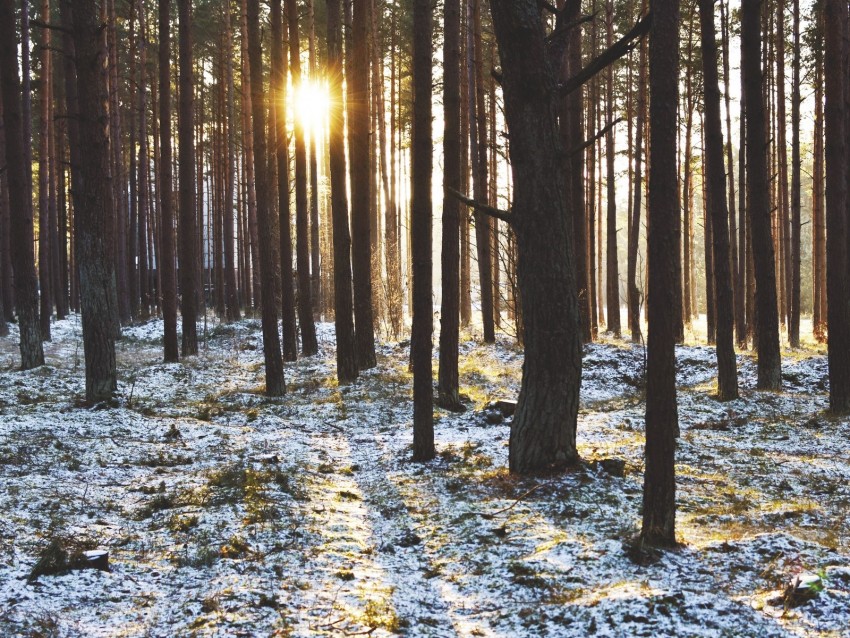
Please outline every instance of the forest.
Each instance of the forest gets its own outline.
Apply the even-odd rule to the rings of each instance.
[[[149,636],[850,637],[850,2],[837,0],[0,0],[0,635],[26,638]]]

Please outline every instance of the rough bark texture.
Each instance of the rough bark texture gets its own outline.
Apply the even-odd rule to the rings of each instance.
[[[760,58],[761,37],[760,32],[760,0],[742,0],[742,67],[746,105],[747,178],[749,222],[756,283],[756,312],[758,324],[758,342],[757,387],[761,389],[778,389],[781,385],[781,365],[777,308],[776,278],[768,192],[765,115]]]
[[[372,301],[370,234],[371,223],[370,214],[369,143],[369,55],[368,48],[369,0],[353,0],[353,25],[350,72],[345,76],[349,89],[347,102],[351,192],[352,234],[353,245],[352,250],[355,333],[359,369],[368,369],[376,366],[374,327]]]
[[[160,229],[160,252],[158,266],[161,273],[162,307],[164,326],[164,361],[169,362],[178,361],[177,318],[177,298],[174,235],[174,219],[172,185],[173,180],[172,167],[172,149],[170,61],[170,0],[161,0],[159,7],[159,75],[160,149],[161,156],[159,185],[161,214]]]
[[[191,28],[191,0],[178,0],[179,22],[178,30],[179,48],[179,102],[180,116],[178,124],[179,157],[178,161],[179,183],[179,265],[182,324],[182,356],[197,354],[197,288],[198,284],[196,264],[197,258],[195,200],[194,96]]]
[[[800,133],[800,57],[801,59],[799,0],[792,0],[793,39],[794,37],[792,72],[791,119],[792,132],[791,191],[790,211],[791,217],[790,239],[791,245],[790,259],[792,272],[790,297],[789,340],[791,347],[797,348],[800,344],[801,280],[801,166]]]
[[[721,401],[731,400],[738,397],[737,373],[734,346],[734,325],[732,287],[730,267],[728,215],[725,182],[722,127],[720,111],[720,96],[717,63],[717,49],[714,22],[714,0],[699,0],[704,79],[705,137],[705,152],[707,175],[708,201],[712,226],[714,279],[714,290],[716,302],[716,346],[718,365],[718,393]]]
[[[607,329],[618,339],[621,333],[617,233],[615,174],[615,145],[613,127],[606,135],[606,167],[607,171],[606,188],[606,204],[607,208],[606,225],[606,287]],[[614,106],[614,69],[611,65],[607,70],[606,83],[606,113],[608,122],[613,122]],[[613,0],[608,0],[606,7],[606,46],[610,48],[613,43],[613,23],[614,17]]]
[[[354,337],[351,259],[351,246],[346,185],[346,165],[343,124],[342,75],[343,56],[339,0],[329,0],[327,4],[328,66],[331,103],[329,141],[330,178],[331,182],[334,265],[334,315],[337,345],[337,378],[342,383],[350,382],[357,378],[358,371]]]
[[[21,85],[18,73],[17,50],[17,39],[15,31],[15,14],[12,0],[1,0],[0,5],[0,77],[6,138],[5,158],[10,207],[10,220],[11,260],[14,272],[15,299],[20,333],[21,366],[24,370],[43,365],[44,358],[39,321],[37,282],[34,262],[32,209],[29,200],[31,192],[28,187],[21,98]]]
[[[411,151],[411,228],[413,271],[413,323],[411,337],[411,358],[413,373],[413,460],[426,461],[435,457],[433,417],[432,350],[433,316],[432,289],[432,212],[431,189],[433,161],[432,118],[432,62],[431,53],[432,21],[430,0],[413,0],[413,83],[414,91]]]
[[[577,459],[575,439],[582,357],[576,282],[563,173],[551,170],[558,164],[560,149],[557,119],[556,81],[561,55],[551,56],[538,3],[533,0],[491,0],[491,6],[502,65],[506,120],[511,141],[510,154],[514,186],[513,211],[518,253],[518,269],[525,329],[525,361],[517,410],[512,423],[509,457],[510,471],[520,473],[540,472],[574,463]]]
[[[441,327],[440,332],[438,387],[438,405],[448,409],[460,409],[458,368],[460,283],[459,276],[459,202],[446,192],[443,199],[442,240],[441,269],[442,273],[442,298],[440,316]],[[444,163],[444,189],[461,190],[460,122],[460,0],[447,0],[444,9],[443,87],[444,123],[443,149]]]
[[[80,293],[86,376],[86,400],[91,403],[110,399],[117,388],[113,317],[117,315],[117,292],[115,286],[114,255],[114,224],[112,212],[112,181],[103,177],[109,173],[109,118],[106,107],[108,96],[107,82],[106,45],[95,4],[91,2],[74,3],[73,33],[76,55],[79,108],[80,142],[86,141],[80,168],[82,190],[79,207],[75,212],[75,229],[80,277]]]
[[[629,327],[632,343],[639,343],[642,339],[640,320],[640,291],[637,285],[637,263],[640,233],[640,225],[643,187],[643,171],[644,137],[646,102],[647,86],[647,41],[642,41],[640,51],[636,127],[633,208],[631,213],[630,232],[628,240],[627,282],[629,301]]]
[[[235,93],[233,71],[233,58],[231,54],[233,43],[232,13],[230,2],[226,7],[225,43],[227,52],[224,56],[225,62],[227,101],[226,181],[224,197],[224,216],[223,223],[224,245],[224,275],[226,319],[230,321],[238,321],[240,316],[239,296],[236,275],[234,236],[234,190],[236,179],[235,157],[236,135]]]
[[[845,65],[847,50],[843,40],[843,26],[847,17],[847,4],[841,0],[826,0],[824,7],[824,50],[827,63],[825,67],[825,98],[826,224],[827,309],[830,408],[834,413],[843,414],[850,413],[850,293],[848,289],[848,266],[847,245],[848,241],[847,186],[847,136],[844,98],[847,79]]]
[[[678,426],[675,379],[675,318],[670,310],[674,305],[675,253],[669,249],[674,244],[678,211],[676,151],[676,127],[669,124],[676,121],[676,106],[678,102],[678,68],[679,62],[678,29],[679,0],[650,0],[653,19],[649,49],[650,95],[649,117],[650,127],[650,146],[648,209],[649,226],[648,247],[649,270],[647,390],[646,413],[646,463],[643,500],[642,542],[652,545],[670,546],[675,544],[675,451]]]
[[[269,204],[270,194],[267,171],[267,150],[264,117],[265,113],[262,66],[262,55],[259,28],[259,0],[248,0],[247,7],[249,64],[251,77],[253,132],[258,224],[263,230],[259,237],[260,277],[263,290],[261,311],[266,382],[266,395],[271,396],[282,396],[285,392],[284,373],[277,322],[278,318],[275,295],[271,292],[275,289],[275,267],[271,231],[270,208]]]

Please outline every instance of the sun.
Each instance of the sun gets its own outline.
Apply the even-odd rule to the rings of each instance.
[[[312,134],[321,130],[325,125],[329,110],[330,98],[327,84],[323,82],[310,80],[304,80],[295,90],[294,98],[295,108],[295,115],[304,128]]]

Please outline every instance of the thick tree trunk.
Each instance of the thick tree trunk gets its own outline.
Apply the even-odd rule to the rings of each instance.
[[[261,312],[266,383],[266,395],[271,396],[282,396],[285,392],[284,373],[277,322],[278,318],[275,295],[275,266],[271,230],[270,208],[269,204],[270,192],[267,171],[267,162],[264,95],[259,17],[259,0],[248,0],[247,7],[248,54],[251,79],[251,91],[255,172],[256,180],[257,212],[258,225],[264,229],[259,238],[260,276],[263,289]]]
[[[20,79],[18,73],[17,50],[17,39],[15,31],[15,13],[12,0],[0,0],[0,90],[3,102],[3,114],[6,134],[5,155],[6,171],[10,205],[10,225],[11,259],[14,271],[15,298],[20,334],[21,365],[24,370],[43,365],[44,358],[39,321],[38,294],[34,260],[32,207],[30,200],[31,191],[28,184]]]
[[[432,20],[430,0],[414,0],[413,31],[413,118],[411,152],[411,199],[412,203],[411,222],[413,273],[413,324],[411,336],[411,358],[413,373],[413,460],[426,461],[435,457],[433,416],[432,347],[433,320],[432,295],[432,210],[431,191],[433,154],[432,125]]]
[[[725,183],[722,126],[720,112],[720,96],[717,65],[717,50],[714,22],[714,0],[699,0],[704,79],[705,137],[705,154],[707,174],[707,184],[713,242],[714,290],[716,302],[716,346],[718,365],[718,394],[721,401],[731,400],[738,397],[737,371],[733,340],[734,320],[729,248],[728,216]]]
[[[525,361],[517,410],[512,423],[509,457],[511,471],[519,473],[540,472],[574,463],[578,460],[575,440],[582,357],[576,282],[563,173],[554,170],[561,152],[557,122],[556,74],[560,57],[549,59],[539,5],[533,0],[491,0],[491,10],[502,63],[506,121],[511,140],[510,153],[514,190],[512,214],[518,247],[518,270],[525,326]]]
[[[352,233],[352,250],[355,335],[359,369],[369,369],[376,365],[372,294],[370,238],[371,234],[369,160],[369,55],[368,46],[369,0],[354,0],[353,15],[352,43],[346,80],[349,90],[347,100],[351,193]]]
[[[824,53],[826,61],[825,80],[826,187],[825,191],[827,232],[826,243],[829,379],[830,410],[838,414],[847,414],[850,410],[850,291],[848,287],[848,255],[847,174],[848,162],[846,105],[844,99],[847,88],[846,64],[848,51],[844,39],[844,28],[847,18],[847,4],[842,0],[826,0],[824,6]]]
[[[645,544],[667,546],[675,545],[675,451],[678,428],[675,369],[675,316],[670,311],[675,302],[676,254],[669,249],[675,242],[678,211],[676,152],[676,127],[669,124],[676,121],[676,106],[678,102],[678,69],[679,63],[678,24],[679,0],[651,0],[650,7],[654,15],[649,50],[650,100],[649,112],[651,157],[649,167],[648,212],[649,225],[648,250],[649,265],[647,390],[646,413],[646,464],[643,497],[643,516],[641,538]]]
[[[80,142],[85,141],[85,151],[79,154],[82,159],[80,166],[82,190],[75,216],[75,230],[80,273],[80,289],[86,376],[86,401],[93,403],[110,399],[117,388],[114,334],[114,318],[117,313],[113,244],[114,240],[114,219],[112,211],[112,181],[102,177],[109,173],[109,118],[106,108],[108,94],[106,42],[94,2],[74,3],[73,36],[75,45],[79,107]]]
[[[459,202],[446,191],[443,201],[441,271],[442,275],[442,298],[440,316],[441,327],[440,332],[438,386],[438,404],[446,409],[457,410],[462,408],[459,395],[458,361],[460,284],[459,275],[459,229]],[[444,124],[443,149],[444,164],[443,173],[444,190],[452,189],[458,192],[461,188],[460,119],[460,0],[446,0],[444,14],[443,87]]]
[[[766,150],[764,98],[762,92],[762,73],[759,54],[761,45],[760,24],[761,0],[742,0],[742,63],[747,109],[747,169],[748,208],[753,257],[755,270],[758,331],[758,377],[757,386],[761,389],[778,389],[781,385],[781,360],[780,356],[773,240],[771,233]]]
[[[162,0],[159,5],[159,79],[160,147],[161,159],[159,188],[161,213],[160,232],[160,241],[161,253],[158,257],[158,268],[161,274],[162,308],[164,327],[164,361],[169,362],[178,361],[177,318],[177,288],[175,263],[172,154],[171,87],[170,77],[171,59],[170,26],[171,0]]]

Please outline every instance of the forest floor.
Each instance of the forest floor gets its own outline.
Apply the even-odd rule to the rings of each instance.
[[[506,336],[490,347],[468,340],[461,345],[461,384],[470,406],[463,415],[436,411],[437,459],[427,464],[411,463],[411,384],[406,343],[381,345],[378,366],[346,388],[336,385],[332,325],[319,325],[321,354],[286,366],[288,395],[274,401],[263,396],[262,342],[257,320],[211,327],[199,355],[174,365],[161,363],[161,321],[129,327],[118,347],[120,380],[117,404],[84,409],[81,333],[78,316],[53,324],[53,341],[46,344],[47,366],[19,372],[16,333],[0,343],[0,636],[390,636],[850,636],[850,421],[825,416],[827,361],[816,347],[784,352],[782,392],[756,392],[754,361],[739,354],[742,397],[726,404],[714,400],[714,350],[701,344],[678,347],[680,436],[677,456],[679,549],[636,563],[630,546],[639,528],[644,444],[643,347],[612,340],[586,347],[578,437],[582,467],[547,479],[515,478],[506,471],[510,420],[484,409],[491,400],[517,396],[523,356]],[[81,563],[81,551],[107,549],[111,572],[83,569],[49,574]]]

